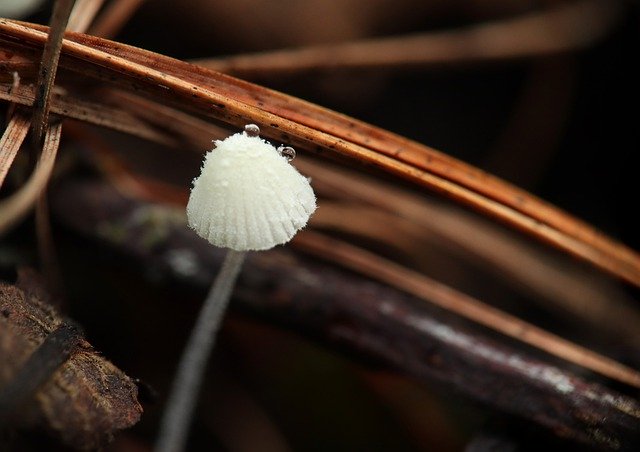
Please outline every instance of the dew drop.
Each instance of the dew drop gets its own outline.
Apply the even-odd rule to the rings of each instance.
[[[246,124],[244,128],[244,132],[246,136],[251,137],[258,137],[260,133],[260,131],[259,127],[255,124]]]
[[[280,155],[284,157],[289,161],[293,160],[296,156],[296,152],[295,149],[289,146],[282,146],[278,148],[278,153],[279,151]]]

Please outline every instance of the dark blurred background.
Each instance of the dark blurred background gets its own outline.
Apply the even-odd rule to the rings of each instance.
[[[640,249],[636,155],[639,150],[637,117],[639,20],[637,2],[619,2],[621,11],[605,35],[586,48],[545,57],[395,69],[336,69],[283,77],[260,77],[256,82],[361,119],[433,147],[509,180],[592,224],[635,249]],[[192,450],[251,450],[362,451],[461,450],[480,428],[509,428],[516,436],[544,441],[544,433],[491,414],[455,395],[411,381],[358,359],[354,360],[294,334],[238,314],[227,322],[203,399],[213,408],[194,425]],[[462,29],[484,21],[497,21],[571,1],[481,0],[468,1],[416,0],[255,1],[151,0],[145,2],[113,39],[181,59],[203,58],[419,32]],[[121,262],[120,256],[93,244],[90,252],[83,247],[86,242],[59,228],[55,230],[69,292],[71,316],[82,323],[95,346],[124,370],[164,392],[203,293],[155,283],[150,273],[142,284],[139,269]],[[143,421],[108,450],[147,450],[159,415],[158,405],[148,404]],[[5,249],[22,250],[28,264],[31,227],[28,223],[3,240]],[[47,24],[50,9],[45,6],[24,20]],[[69,282],[77,271],[84,275],[82,281]],[[89,252],[96,265],[83,266]],[[34,448],[46,443],[34,438]]]

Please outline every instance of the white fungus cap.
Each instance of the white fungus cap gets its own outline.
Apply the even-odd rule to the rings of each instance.
[[[257,136],[259,129],[251,124],[245,128],[246,133],[238,133],[215,143],[215,148],[206,154],[200,176],[194,180],[187,208],[188,225],[200,235],[214,245],[239,251],[268,249],[287,242],[305,225],[316,208],[316,198],[307,178],[301,175],[275,147]]]

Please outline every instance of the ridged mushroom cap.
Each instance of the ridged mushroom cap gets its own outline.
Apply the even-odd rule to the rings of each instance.
[[[238,133],[215,143],[215,148],[206,154],[200,176],[194,180],[187,208],[188,225],[200,235],[214,245],[239,251],[268,249],[287,242],[305,225],[316,208],[316,198],[307,178],[301,175],[275,147],[257,136],[250,136],[246,133]],[[247,126],[246,131],[254,130]]]

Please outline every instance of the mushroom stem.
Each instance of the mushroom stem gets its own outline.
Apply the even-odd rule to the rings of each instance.
[[[178,452],[184,450],[192,415],[210,353],[215,343],[217,334],[232,293],[236,280],[246,256],[246,252],[229,250],[218,274],[202,307],[190,337],[182,355],[161,423],[160,431],[155,448],[155,452]]]

